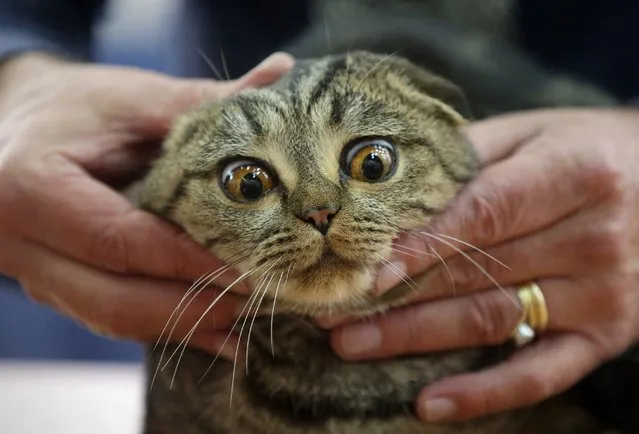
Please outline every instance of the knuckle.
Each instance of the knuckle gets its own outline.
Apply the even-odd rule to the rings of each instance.
[[[596,253],[599,262],[604,265],[609,265],[620,264],[624,262],[628,259],[628,248],[630,242],[624,222],[617,218],[612,217],[597,225],[591,229],[591,235],[587,247],[589,251]]]
[[[509,320],[502,307],[503,303],[499,298],[506,295],[496,291],[491,291],[483,294],[474,296],[470,298],[470,304],[467,318],[469,330],[473,330],[481,342],[485,344],[500,344],[507,338],[511,324],[509,324]]]
[[[98,263],[103,267],[118,273],[127,273],[131,270],[128,253],[127,239],[122,232],[118,229],[118,225],[114,223],[104,230],[95,232],[90,244],[90,255],[95,258]]]
[[[498,262],[491,260],[484,255],[479,253],[474,252],[466,254],[473,260],[471,261],[462,255],[458,255],[448,266],[456,289],[460,289],[464,292],[485,288],[493,283],[491,279],[497,280],[500,274],[503,273],[503,268]],[[444,276],[450,279],[450,277],[444,268]]]
[[[537,372],[523,373],[522,384],[526,386],[522,387],[525,391],[525,398],[526,404],[530,404],[548,399],[555,394],[555,382],[551,375],[543,376]]]
[[[89,328],[100,335],[131,339],[138,338],[138,336],[132,335],[129,324],[132,313],[128,312],[121,308],[117,302],[94,298],[90,303],[85,322]]]
[[[586,168],[582,173],[581,179],[583,182],[585,191],[590,191],[611,200],[617,200],[621,198],[627,189],[624,164],[614,153],[609,146],[598,146],[592,148]]]
[[[499,189],[483,188],[476,188],[470,195],[469,213],[468,222],[464,227],[472,228],[472,234],[477,244],[483,244],[492,242],[500,237],[503,231],[503,222],[504,213],[507,209],[503,196]]]
[[[383,321],[379,324],[382,335],[383,348],[382,352],[392,355],[399,354],[404,354],[419,351],[419,347],[424,335],[424,328],[416,308],[406,308],[401,311],[395,312],[385,317]]]

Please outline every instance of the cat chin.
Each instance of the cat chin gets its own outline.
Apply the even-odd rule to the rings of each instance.
[[[349,313],[364,309],[372,301],[372,292],[375,276],[374,268],[364,267],[352,268],[333,266],[316,266],[305,270],[298,274],[291,276],[285,286],[280,289],[277,299],[277,311],[313,316],[340,313]]]

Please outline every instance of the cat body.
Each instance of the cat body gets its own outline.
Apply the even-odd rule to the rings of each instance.
[[[413,408],[418,391],[439,378],[486,367],[505,359],[511,352],[504,348],[473,349],[368,362],[346,362],[336,357],[329,348],[328,333],[312,323],[311,316],[330,313],[372,314],[401,304],[429,276],[421,276],[377,298],[372,293],[376,270],[392,252],[392,243],[401,232],[418,230],[432,217],[442,212],[479,169],[478,158],[460,130],[470,109],[458,87],[398,56],[357,52],[299,61],[293,71],[269,88],[246,90],[183,116],[166,142],[164,152],[145,179],[141,195],[143,207],[183,227],[191,237],[240,270],[256,289],[247,304],[248,320],[237,324],[243,356],[234,364],[193,349],[186,349],[180,360],[172,358],[164,369],[156,371],[178,347],[149,353],[149,390],[145,434],[302,433],[551,434],[598,434],[604,431],[590,415],[561,395],[538,406],[459,424],[429,425],[417,421]],[[253,319],[253,311],[266,307],[275,314]]]

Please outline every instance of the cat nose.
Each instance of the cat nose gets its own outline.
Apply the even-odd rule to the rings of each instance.
[[[336,215],[339,209],[336,207],[329,207],[316,208],[306,211],[303,215],[303,220],[314,225],[318,230],[318,231],[324,235],[328,232],[332,218]]]

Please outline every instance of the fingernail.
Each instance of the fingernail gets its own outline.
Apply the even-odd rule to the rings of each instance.
[[[423,406],[423,414],[426,421],[433,422],[439,422],[452,418],[457,411],[457,407],[455,403],[449,399],[445,398],[434,398],[425,402]]]
[[[343,354],[354,356],[373,352],[379,349],[381,345],[381,332],[377,326],[367,324],[365,325],[356,325],[343,329],[340,336],[340,344]]]
[[[292,67],[294,63],[294,58],[289,54],[285,52],[275,52],[269,56],[257,65],[254,69],[267,68],[287,69]]]
[[[376,289],[375,291],[376,295],[381,295],[394,287],[404,280],[401,277],[406,278],[407,264],[401,260],[393,260],[388,263],[383,263],[382,267],[379,271],[377,276]]]

